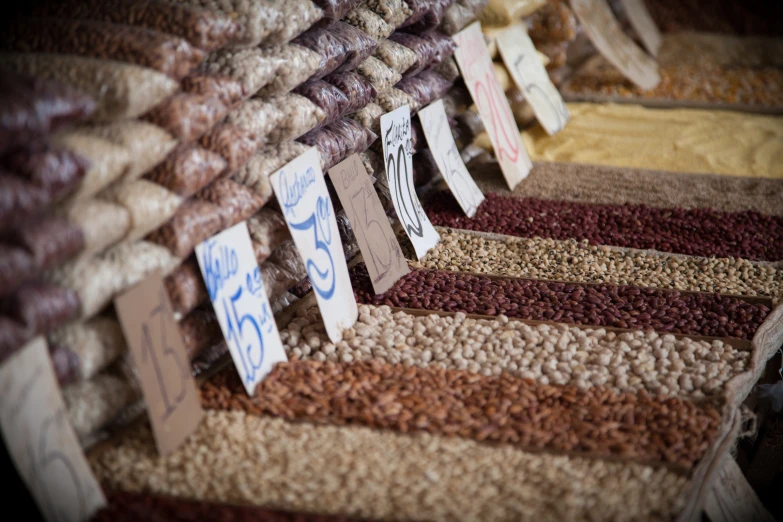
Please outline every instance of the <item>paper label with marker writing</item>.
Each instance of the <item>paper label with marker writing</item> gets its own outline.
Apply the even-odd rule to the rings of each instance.
[[[406,105],[381,116],[381,135],[387,179],[396,213],[406,233],[414,247],[418,259],[422,258],[432,248],[437,244],[440,238],[423,209],[414,188],[412,166],[411,120],[409,107]]]
[[[644,0],[620,0],[632,26],[646,48],[652,55],[657,57],[659,51],[662,44],[662,36],[643,1]]]
[[[196,257],[216,315],[234,363],[248,394],[252,395],[256,386],[272,369],[274,365],[287,359],[271,309],[247,228],[246,222],[242,222],[210,238],[196,247]]]
[[[569,119],[570,115],[560,94],[551,81],[525,28],[520,23],[503,30],[498,36],[497,40],[499,51],[507,68],[515,83],[531,107],[538,121],[549,135],[553,135],[562,130]]]
[[[180,445],[197,427],[202,417],[202,411],[190,364],[161,274],[153,274],[115,300],[115,307],[125,338],[130,350],[141,386],[154,436],[159,453],[165,455],[177,449]]]
[[[68,419],[67,412],[56,379],[45,341],[40,337],[31,341],[3,363],[0,369],[0,393],[2,397],[0,408],[0,426],[7,450],[27,487],[38,505],[45,519],[50,522],[79,522],[90,519],[92,514],[107,504],[102,491],[91,471]]]
[[[479,206],[485,199],[483,194],[469,173],[464,163],[454,140],[442,100],[438,100],[418,112],[429,148],[441,173],[455,198],[466,215],[472,218],[475,214]]]
[[[732,457],[728,456],[715,481],[714,485],[708,493],[705,508],[707,514],[712,522],[773,522],[774,519],[761,503],[755,492],[743,475],[739,467]]]
[[[571,0],[571,5],[576,15],[591,41],[603,56],[616,67],[630,80],[643,89],[648,90],[657,86],[661,80],[656,61],[635,44],[622,30],[621,26],[614,16],[606,0]]]
[[[479,22],[475,22],[452,37],[457,45],[455,56],[466,85],[476,106],[487,131],[496,156],[509,188],[513,189],[519,182],[527,176],[532,167],[532,163],[522,140],[506,96],[495,75],[492,61],[483,36]]]
[[[352,327],[358,317],[358,309],[353,292],[333,206],[328,191],[320,165],[319,153],[316,148],[311,148],[271,176],[272,186],[293,239],[305,265],[309,279],[316,297],[329,339],[335,344],[342,339],[342,330]]]
[[[369,176],[358,154],[354,154],[328,171],[329,175],[356,237],[372,282],[376,295],[383,293],[390,289],[395,282],[410,271],[409,267]]]

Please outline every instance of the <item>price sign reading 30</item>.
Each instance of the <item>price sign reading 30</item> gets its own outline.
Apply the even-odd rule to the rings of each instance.
[[[358,317],[358,309],[353,293],[333,207],[320,165],[319,153],[314,147],[310,149],[272,175],[271,179],[273,188],[296,246],[305,264],[308,276],[314,291],[329,339],[336,344],[342,339],[342,330],[351,327]]]
[[[242,222],[212,237],[196,247],[197,260],[222,331],[235,365],[248,393],[252,395],[256,385],[268,374],[277,362],[287,361],[263,283],[246,224]]]

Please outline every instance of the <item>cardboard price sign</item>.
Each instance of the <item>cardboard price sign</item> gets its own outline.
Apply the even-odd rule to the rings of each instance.
[[[455,56],[466,85],[484,123],[496,156],[509,188],[513,189],[520,181],[526,177],[532,167],[532,163],[523,143],[507,99],[495,75],[492,61],[483,36],[479,22],[475,22],[452,37],[457,45]]]
[[[591,41],[606,59],[616,67],[630,80],[642,89],[649,90],[657,86],[661,80],[656,61],[636,45],[623,31],[605,0],[571,0],[571,6]]]
[[[479,206],[485,199],[483,194],[472,178],[462,160],[449,126],[448,119],[442,100],[438,100],[418,112],[429,148],[441,173],[455,198],[466,215],[472,218],[475,214]]]
[[[314,291],[329,339],[335,344],[342,339],[342,330],[353,326],[358,317],[358,309],[350,282],[348,270],[333,207],[320,165],[319,153],[316,148],[311,148],[271,176],[272,186],[283,213],[290,232],[307,269],[308,276]]]
[[[30,342],[0,366],[0,392],[3,398],[0,408],[0,428],[7,449],[16,467],[39,507],[45,519],[50,522],[81,522],[89,519],[93,513],[106,505],[105,497],[91,471],[68,419],[44,339],[40,337]]]
[[[386,292],[403,276],[407,274],[410,270],[370,178],[358,154],[354,154],[328,171],[329,175],[356,237],[371,279],[376,295]]]
[[[277,362],[287,361],[253,249],[246,223],[242,222],[212,237],[196,247],[196,257],[223,335],[228,345],[231,356],[248,394],[252,395],[256,386],[272,369]]]
[[[623,6],[633,28],[641,40],[646,49],[656,58],[662,44],[662,36],[645,5],[643,0],[620,0]]]
[[[708,493],[705,508],[707,514],[712,522],[773,522],[774,519],[761,503],[752,487],[748,483],[733,458],[729,454],[712,488]]]
[[[410,110],[407,105],[381,116],[381,135],[387,179],[396,213],[414,247],[418,259],[422,258],[432,248],[437,244],[440,238],[423,209],[414,188],[412,166],[411,121]]]
[[[539,122],[549,135],[553,135],[560,131],[569,120],[570,115],[564,102],[557,89],[552,83],[525,28],[519,23],[501,32],[497,38],[498,49],[512,78],[530,105]]]
[[[198,426],[203,414],[190,365],[164,284],[163,279],[159,274],[153,274],[115,300],[115,306],[122,329],[130,350],[141,386],[159,454],[165,455],[175,450]]]

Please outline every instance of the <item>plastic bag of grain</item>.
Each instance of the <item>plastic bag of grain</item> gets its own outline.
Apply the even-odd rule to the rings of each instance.
[[[397,28],[414,13],[404,0],[367,0],[365,3],[366,6],[381,17],[384,21],[393,27]]]
[[[216,153],[194,144],[179,145],[159,164],[147,174],[145,178],[168,189],[182,197],[188,197],[218,178],[221,174],[228,174],[227,168],[228,164],[224,158]]]
[[[189,7],[159,0],[138,0],[131,2],[124,0],[71,0],[58,2],[48,2],[38,6],[33,11],[34,16],[68,19],[97,20],[147,28],[183,38],[196,47],[208,51],[215,50],[223,46],[237,34],[238,24],[229,16],[215,11]]]
[[[202,278],[199,266],[195,258],[192,256],[175,269],[165,278],[164,283],[171,302],[175,316],[180,317],[185,315],[208,299],[208,294]]]
[[[182,79],[207,57],[205,52],[190,45],[186,40],[167,34],[143,28],[95,21],[52,18],[40,18],[20,17],[7,27],[0,38],[3,48],[10,51],[69,54],[123,62],[153,69],[177,80]]]
[[[423,71],[417,75],[406,78],[397,84],[396,88],[406,93],[415,99],[418,107],[424,107],[433,101],[440,98],[451,88],[452,84],[436,72],[430,71]]]
[[[375,102],[382,107],[385,112],[390,112],[405,105],[409,106],[412,114],[414,114],[419,108],[418,104],[415,99],[403,91],[396,88],[392,88],[387,91],[380,93]]]
[[[220,179],[199,192],[196,197],[204,201],[211,203],[217,207],[222,221],[221,230],[225,229],[245,220],[255,213],[268,201],[271,194],[267,195],[265,199],[263,194],[258,194],[249,188],[231,179]]]
[[[428,2],[430,6],[423,16],[417,21],[408,26],[406,21],[406,31],[418,34],[422,34],[433,30],[440,25],[445,15],[446,10],[451,6],[454,0],[436,0],[432,2]]]
[[[416,23],[423,18],[431,7],[435,2],[435,0],[404,0],[411,10],[411,14],[397,29],[401,29]]]
[[[115,318],[99,316],[80,323],[74,323],[66,325],[51,332],[48,336],[49,344],[63,347],[69,351],[76,360],[75,380],[89,380],[116,360],[127,348],[120,324]]]
[[[0,313],[24,325],[31,334],[46,333],[68,322],[78,318],[80,309],[79,299],[75,292],[69,289],[41,281],[25,283],[10,294],[2,297],[0,301]]]
[[[206,149],[219,154],[227,163],[227,171],[232,172],[244,164],[257,149],[260,143],[259,137],[254,133],[231,124],[224,123],[216,126],[199,140],[199,144]]]
[[[469,8],[462,5],[458,2],[454,2],[444,13],[439,29],[449,35],[454,35],[466,27],[471,23],[476,20],[476,14]]]
[[[95,104],[90,98],[70,88],[66,85],[5,71],[0,77],[0,150],[0,154],[21,145],[26,145],[68,124],[85,119],[95,110]]]
[[[96,121],[104,121],[136,118],[149,110],[178,89],[178,83],[162,73],[134,65],[113,61],[67,55],[1,52],[0,57],[0,69],[61,82],[81,91],[93,98],[96,103],[96,109],[90,119]]]
[[[216,206],[208,202],[197,199],[189,199],[181,206],[170,220],[148,236],[148,240],[165,247],[177,257],[185,257],[192,253],[196,245],[222,230],[222,220],[220,211]]]
[[[383,92],[389,89],[399,81],[403,76],[380,60],[374,57],[369,57],[354,70],[369,81],[375,89],[377,93]]]
[[[243,91],[249,95],[254,94],[267,84],[272,81],[280,64],[276,56],[273,56],[261,49],[254,48],[252,49],[225,49],[212,53],[199,68],[199,73],[222,76],[227,76],[239,82]]]
[[[321,108],[326,113],[326,119],[323,123],[329,123],[338,119],[345,113],[349,105],[349,99],[340,89],[329,83],[323,80],[311,80],[306,83],[296,88],[294,92],[307,98]]]
[[[284,242],[291,239],[290,233],[283,217],[281,213],[268,208],[262,208],[259,212],[246,221],[253,245],[254,251],[258,263],[261,263],[271,256],[272,251]]]
[[[192,311],[180,320],[178,327],[188,359],[191,360],[195,358],[199,355],[206,349],[215,344],[223,341],[223,335],[216,314],[211,308],[207,309],[201,308]]]
[[[81,230],[84,238],[84,247],[81,253],[81,257],[88,257],[101,252],[122,240],[131,229],[131,218],[129,210],[118,204],[93,198],[75,203],[65,210],[65,214],[70,221]]]
[[[52,193],[43,187],[39,186],[11,173],[0,170],[0,229],[10,227],[42,211],[52,203]]]
[[[230,113],[226,118],[227,123],[245,130],[254,134],[260,138],[266,138],[272,131],[284,118],[283,104],[288,95],[282,95],[271,99],[267,99],[253,98],[242,103]]]
[[[96,375],[93,379],[79,382],[66,386],[62,389],[63,399],[67,408],[69,421],[77,435],[82,440],[105,425],[123,410],[139,398],[139,394],[126,379],[108,371]]]
[[[201,72],[191,75],[182,80],[182,86],[183,90],[188,93],[201,95],[219,100],[229,110],[251,94],[244,91],[241,83],[228,76],[215,75]]]
[[[4,244],[20,247],[32,255],[35,271],[43,271],[60,265],[79,254],[85,245],[84,237],[80,228],[63,216],[54,214],[39,215],[26,220],[19,226],[5,232],[1,237]],[[35,275],[35,273],[23,274],[27,277]],[[20,277],[19,282],[25,279]]]
[[[303,96],[294,93],[290,93],[283,98],[275,98],[277,105],[283,112],[283,118],[271,131],[267,137],[267,143],[274,144],[292,140],[299,137],[322,124],[327,118],[326,112],[313,102]]]
[[[180,93],[167,99],[144,116],[143,119],[164,129],[181,142],[189,142],[197,139],[225,117],[229,109],[217,98],[202,95],[187,93]]]
[[[433,47],[430,61],[424,67],[428,68],[441,63],[453,55],[456,48],[456,45],[454,41],[450,36],[438,31],[434,31],[420,35],[420,38]]]
[[[16,175],[44,189],[51,194],[52,201],[57,201],[75,190],[78,185],[82,181],[89,164],[87,160],[72,151],[56,148],[47,143],[40,143],[22,148],[18,148],[0,158],[0,165],[11,173]]]
[[[124,240],[129,241],[136,241],[156,229],[171,218],[184,199],[164,187],[146,179],[140,179],[112,185],[97,197],[121,205],[129,211],[131,222],[131,227]]]
[[[396,72],[401,75],[417,63],[418,57],[416,53],[407,47],[398,43],[391,39],[388,39],[380,42],[375,52],[374,56]]]
[[[261,149],[240,169],[234,174],[233,179],[249,188],[264,198],[269,199],[271,187],[270,175],[275,172],[306,151],[308,147],[301,143],[294,141],[286,141],[279,144],[267,146]]]
[[[255,96],[266,98],[276,94],[285,94],[315,75],[321,65],[321,56],[313,50],[295,43],[290,43],[278,48],[270,48],[265,52],[273,52],[280,60],[280,64],[273,79],[258,92]]]
[[[377,138],[376,134],[352,120],[344,118],[311,132],[299,139],[301,143],[318,148],[324,168],[330,168],[352,154],[365,151]]]
[[[351,114],[364,107],[374,99],[377,95],[377,90],[371,82],[365,77],[354,72],[347,72],[330,75],[324,78],[325,81],[338,88],[348,98],[348,104],[344,109],[343,114]]]
[[[451,88],[443,97],[445,111],[449,117],[454,117],[458,114],[468,109],[473,103],[472,99],[468,90],[462,83]]]
[[[324,19],[324,10],[317,5],[319,3],[309,0],[296,0],[291,2],[285,2],[283,6],[284,11],[282,17],[283,23],[264,40],[263,45],[264,47],[284,44],[288,43],[311,27]]]
[[[376,134],[380,134],[380,117],[384,114],[384,110],[380,105],[371,102],[360,110],[350,115],[349,117],[364,127],[369,129]]]
[[[336,71],[347,71],[353,69],[376,49],[377,43],[374,39],[351,25],[342,22],[338,22],[327,28],[312,30],[300,36],[295,42],[316,52],[321,56],[321,65],[311,79],[317,79]]]
[[[389,24],[380,16],[366,6],[362,5],[350,12],[343,20],[347,23],[355,27],[374,39],[378,41],[385,39],[394,32],[394,27]]]
[[[447,80],[453,83],[460,77],[460,72],[457,63],[453,57],[448,57],[442,62],[434,67],[433,70],[437,72]]]
[[[173,150],[177,143],[173,137],[160,127],[151,123],[135,120],[127,120],[113,123],[80,127],[69,132],[69,134],[80,134],[98,137],[109,141],[128,150],[129,165],[122,179],[126,181],[135,179],[150,170],[159,163]]]
[[[324,20],[328,22],[339,20],[343,18],[360,4],[362,0],[314,0],[315,4],[319,6],[324,12]]]

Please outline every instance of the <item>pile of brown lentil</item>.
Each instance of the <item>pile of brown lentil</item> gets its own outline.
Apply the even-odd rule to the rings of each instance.
[[[604,284],[589,285],[508,278],[491,278],[487,276],[421,269],[414,269],[383,294],[375,295],[366,267],[362,262],[351,269],[351,280],[357,302],[406,308],[494,315],[504,314],[514,318],[623,328],[646,329],[683,334],[728,337],[750,340],[770,311],[765,305],[752,303],[733,297],[716,294],[682,294],[676,291]]]

